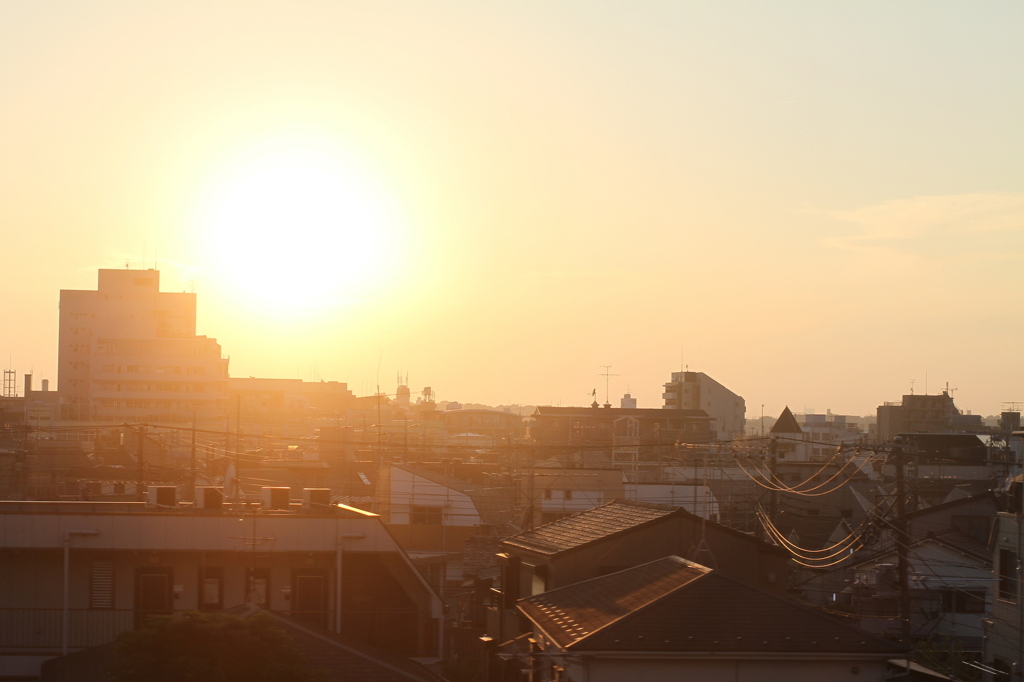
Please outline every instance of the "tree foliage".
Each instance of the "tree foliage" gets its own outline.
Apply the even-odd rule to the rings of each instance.
[[[111,679],[116,682],[319,682],[324,677],[307,665],[287,634],[275,626],[272,618],[264,613],[246,619],[227,614],[190,612],[179,617],[163,616],[150,618],[142,628],[121,634],[115,643],[116,655]]]

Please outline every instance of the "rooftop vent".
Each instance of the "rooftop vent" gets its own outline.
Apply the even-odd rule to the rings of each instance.
[[[219,510],[223,507],[224,496],[221,488],[210,486],[197,486],[195,490],[195,507],[200,509],[211,510]]]
[[[271,510],[288,510],[290,507],[290,488],[286,487],[262,487],[262,505],[264,509]]]
[[[321,511],[330,507],[331,501],[331,490],[327,488],[305,488],[303,491],[303,509],[308,510]]]
[[[177,490],[175,486],[149,486],[147,489],[146,505],[150,507],[177,507]]]

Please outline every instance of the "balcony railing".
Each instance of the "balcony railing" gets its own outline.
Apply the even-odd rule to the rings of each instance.
[[[0,610],[0,649],[43,650],[58,650],[62,647],[63,615],[62,609],[30,609],[6,608]],[[119,633],[133,629],[138,612],[132,610],[101,610],[73,609],[68,611],[68,647],[76,650],[111,642]]]
[[[436,624],[426,614],[408,609],[380,609],[376,610],[342,610],[342,634],[353,639],[397,651],[407,656],[436,655]],[[0,651],[7,650],[51,652],[58,653],[62,647],[63,611],[58,609],[0,608]],[[76,650],[112,642],[120,633],[134,629],[149,614],[131,609],[71,609],[68,613],[68,649]],[[282,615],[313,626],[333,631],[335,627],[334,611],[280,611]],[[156,615],[164,615],[169,612],[163,611]],[[176,616],[184,611],[175,611]]]

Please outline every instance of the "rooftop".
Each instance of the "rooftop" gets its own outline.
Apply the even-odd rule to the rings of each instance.
[[[718,653],[875,654],[888,657],[903,651],[901,647],[805,606],[749,586],[706,567],[673,555],[629,569],[540,594],[519,601],[519,610],[559,647],[575,651],[706,652]]]
[[[505,539],[504,544],[529,550],[537,553],[551,555],[587,544],[679,512],[681,508],[673,506],[625,500],[615,500],[609,503],[560,519]]]

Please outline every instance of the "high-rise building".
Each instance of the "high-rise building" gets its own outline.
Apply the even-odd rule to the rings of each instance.
[[[193,417],[200,423],[219,423],[226,409],[228,360],[221,357],[221,347],[215,339],[196,335],[196,294],[159,292],[159,270],[99,270],[98,290],[61,290],[60,299],[58,367],[58,389],[66,406],[66,418],[81,421],[132,421],[172,424],[192,423]]]
[[[664,385],[664,409],[703,410],[714,420],[713,426],[720,441],[743,437],[745,424],[745,402],[743,398],[728,389],[702,372],[672,372],[671,381]]]

